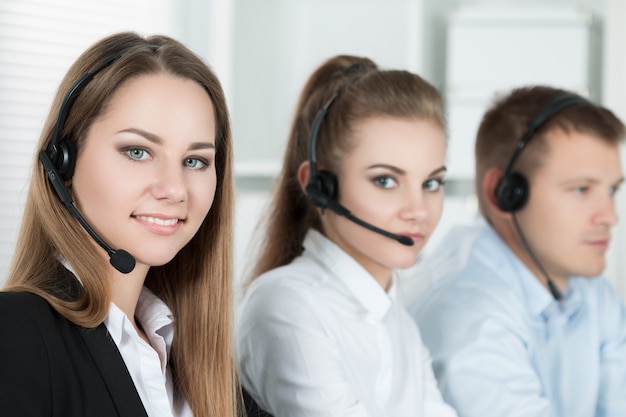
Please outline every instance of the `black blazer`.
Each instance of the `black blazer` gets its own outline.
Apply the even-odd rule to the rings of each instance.
[[[143,405],[117,347],[103,324],[94,329],[86,329],[72,323],[59,314],[42,297],[24,292],[0,292],[0,415],[14,417],[148,417]],[[262,411],[248,393],[243,390],[245,412],[248,417],[273,417],[268,412]]]
[[[147,417],[144,407],[117,347],[103,324],[93,330],[77,326],[60,315],[41,297],[28,293],[0,293],[0,415],[15,417],[114,417]]]
[[[248,417],[273,417],[271,414],[260,408],[256,402],[249,393],[243,386],[242,391],[243,400],[245,411],[245,415]]]

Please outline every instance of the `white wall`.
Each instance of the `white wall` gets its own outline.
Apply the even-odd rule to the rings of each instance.
[[[240,165],[247,164],[246,170],[262,170],[264,165],[275,163],[281,157],[294,107],[300,90],[309,74],[324,60],[334,54],[345,53],[370,56],[381,65],[420,71],[422,54],[421,11],[422,0],[264,0],[236,0],[234,4],[234,54],[233,73],[234,77],[232,111],[235,122],[234,131],[237,140],[236,155]]]
[[[603,79],[603,101],[610,108],[624,121],[626,120],[626,2],[622,0],[605,0],[604,23],[604,54],[602,75]],[[622,189],[617,198],[618,211],[621,215],[621,221],[617,226],[614,232],[614,236],[608,256],[608,267],[607,272],[622,297],[626,298],[626,215],[626,190]],[[622,148],[622,163],[626,163],[626,149]]]

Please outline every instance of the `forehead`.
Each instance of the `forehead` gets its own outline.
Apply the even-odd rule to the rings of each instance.
[[[201,85],[193,80],[166,73],[152,73],[131,78],[121,84],[111,97],[109,103],[98,119],[102,120],[111,119],[132,124],[161,126],[168,123],[187,128],[206,128],[213,130],[215,125],[213,104],[209,95]]]
[[[352,131],[353,146],[348,152],[345,159],[353,161],[360,160],[369,161],[373,159],[384,159],[389,163],[393,162],[409,164],[429,158],[437,160],[445,155],[446,143],[444,130],[435,121],[384,116],[376,116],[364,119],[354,124]]]
[[[122,82],[112,96],[111,100],[122,100],[142,102],[144,97],[161,98],[178,98],[178,96],[190,95],[197,96],[203,100],[211,101],[210,97],[206,92],[203,86],[194,80],[180,76],[164,72],[155,72],[138,75],[131,77]],[[185,103],[174,102],[172,105],[181,105]],[[150,103],[142,103],[147,105]]]
[[[571,131],[567,132],[561,129],[556,129],[547,133],[545,138],[543,155],[539,156],[541,162],[534,175],[539,176],[565,179],[575,177],[585,177],[597,179],[606,179],[612,181],[622,176],[620,157],[620,147],[615,143],[589,133]]]

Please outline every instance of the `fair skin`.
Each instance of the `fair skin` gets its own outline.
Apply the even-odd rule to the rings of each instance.
[[[445,163],[446,140],[444,130],[432,121],[383,117],[371,117],[355,124],[353,128],[355,146],[343,157],[338,175],[339,192],[338,201],[358,217],[369,223],[392,233],[408,237],[415,243],[410,247],[369,230],[329,210],[324,211],[322,222],[326,236],[351,256],[372,275],[385,290],[390,289],[392,270],[400,268],[406,268],[414,264],[420,251],[431,235],[441,216],[443,205],[443,178],[446,172]],[[300,166],[299,179],[303,188],[308,180],[308,161]]]
[[[562,292],[566,289],[570,276],[594,277],[605,269],[605,256],[610,240],[611,230],[618,220],[615,208],[615,194],[623,180],[619,147],[587,133],[571,132],[567,133],[559,128],[548,133],[548,151],[542,164],[529,178],[531,192],[526,206],[515,214],[521,229],[535,255],[552,280]],[[547,288],[546,279],[525,250],[514,227],[512,214],[500,211],[495,205],[493,195],[498,180],[502,175],[502,169],[492,168],[485,173],[483,188],[489,207],[489,216],[495,229],[512,250]]]
[[[112,300],[136,326],[134,312],[149,267],[166,264],[187,244],[197,231],[212,205],[217,183],[215,164],[216,155],[214,111],[210,98],[202,86],[193,81],[164,74],[150,74],[131,79],[118,89],[111,99],[107,111],[95,120],[79,153],[71,186],[71,191],[78,209],[100,236],[114,248],[121,248],[132,254],[138,263],[130,274],[122,274],[109,265],[107,272],[112,292]],[[108,260],[107,254],[94,244],[98,251]]]

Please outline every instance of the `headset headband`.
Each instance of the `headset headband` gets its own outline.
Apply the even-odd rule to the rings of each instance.
[[[506,175],[511,173],[515,162],[525,147],[538,129],[552,117],[563,110],[574,105],[589,102],[584,98],[575,94],[565,94],[555,99],[546,106],[531,122],[529,126],[521,138],[517,143],[515,148],[505,168],[505,175]]]
[[[63,100],[57,118],[53,135],[48,148],[56,151],[56,147],[59,141],[60,136],[65,124],[70,109],[76,98],[79,94],[89,83],[95,75],[110,65],[129,51],[138,48],[138,46],[133,46],[124,49],[103,59],[100,64],[90,71],[84,74],[70,87]],[[146,45],[151,51],[156,51],[160,46],[151,44]]]

